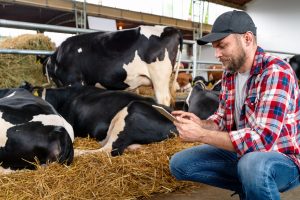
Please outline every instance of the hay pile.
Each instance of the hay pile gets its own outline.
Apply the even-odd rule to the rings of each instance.
[[[34,85],[41,85],[47,81],[42,72],[42,65],[36,61],[36,56],[32,55],[26,55],[4,54],[0,54],[0,88],[18,87],[22,81],[26,80]],[[22,49],[39,50],[54,50],[55,46],[48,37],[41,34],[31,35],[33,34],[26,34],[13,38],[9,38],[5,40],[0,43],[0,48]]]
[[[162,142],[148,145],[144,145],[142,150],[131,152],[126,152],[122,156],[112,157],[104,153],[87,155],[75,158],[71,166],[66,166],[53,163],[46,167],[40,167],[35,171],[30,171],[20,172],[13,174],[0,176],[0,199],[109,199],[137,199],[143,197],[148,197],[156,193],[167,193],[184,188],[197,187],[201,187],[201,185],[196,185],[190,182],[177,181],[169,174],[169,158],[174,153],[193,144],[189,143],[182,143],[176,138]],[[92,140],[76,138],[75,147],[80,148],[86,147],[93,148],[97,148],[99,144]]]

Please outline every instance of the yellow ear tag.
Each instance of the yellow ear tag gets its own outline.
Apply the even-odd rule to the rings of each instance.
[[[33,95],[38,97],[39,95],[38,96],[38,91],[36,89],[34,92],[33,90]]]
[[[213,85],[212,84],[211,82],[210,82],[207,87],[209,89],[211,89]]]

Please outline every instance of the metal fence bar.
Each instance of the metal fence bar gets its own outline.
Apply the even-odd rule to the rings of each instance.
[[[22,22],[10,20],[0,19],[0,27],[13,28],[24,29],[33,30],[46,31],[64,33],[88,33],[97,31],[98,30],[88,29],[74,28],[61,26],[51,25],[47,25],[35,23]]]
[[[74,28],[61,26],[51,25],[47,25],[34,23],[22,22],[10,20],[0,19],[0,27],[13,28],[44,31],[56,32],[65,33],[89,33],[97,31],[98,30],[88,29]],[[193,65],[192,69],[185,71],[192,71],[192,76],[195,77],[197,73],[195,72],[200,71],[215,71],[217,70],[207,69],[197,69],[197,65],[200,64],[221,64],[220,62],[204,61],[197,60],[197,45],[196,41],[190,40],[184,40],[183,42],[186,44],[192,44],[193,46],[193,55],[194,55],[192,60],[181,60],[184,62],[193,63]],[[50,55],[54,52],[52,51],[36,50],[32,50],[10,49],[0,49],[0,53],[3,54],[11,54],[44,55]],[[283,52],[268,50],[264,50],[271,53],[287,54],[294,55],[297,53],[287,52]],[[217,71],[221,71],[223,70],[219,70]]]
[[[0,49],[0,54],[15,54],[32,55],[50,55],[54,53],[54,51],[38,50],[30,50],[14,49]]]

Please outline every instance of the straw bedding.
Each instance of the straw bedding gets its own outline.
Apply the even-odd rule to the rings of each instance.
[[[69,166],[52,163],[44,167],[36,163],[37,170],[22,170],[15,173],[4,175],[0,175],[0,199],[133,199],[146,198],[156,193],[168,193],[182,188],[201,187],[190,182],[177,181],[170,175],[169,168],[169,159],[175,152],[196,144],[180,142],[178,138],[174,138],[158,143],[144,145],[142,150],[129,152],[125,152],[122,156],[112,157],[104,153],[92,154],[74,158],[74,162]],[[17,87],[22,81],[26,80],[36,85],[40,85],[46,82],[45,78],[42,74],[41,64],[37,63],[34,56],[0,54],[0,88]],[[5,41],[0,44],[0,48],[13,48],[30,49],[53,50],[54,46],[49,39],[41,34],[35,35],[26,35]],[[75,138],[74,148],[89,149],[99,148],[99,144],[91,138]]]
[[[26,170],[22,170],[16,173],[0,176],[0,199],[137,199],[143,197],[149,197],[156,193],[166,193],[189,187],[201,187],[201,185],[197,186],[190,182],[176,181],[170,174],[168,165],[170,156],[181,149],[186,148],[194,144],[180,142],[178,138],[174,138],[158,143],[143,145],[143,149],[136,151],[126,152],[122,156],[112,157],[104,153],[93,154],[76,157],[70,166],[61,165],[52,163],[45,167],[37,166],[37,170],[32,171]],[[94,141],[90,139],[77,138],[74,144],[75,148],[97,148],[98,144]]]

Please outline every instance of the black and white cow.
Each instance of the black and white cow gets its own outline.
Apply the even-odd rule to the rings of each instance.
[[[14,170],[27,168],[28,169],[34,169],[35,167],[34,163],[38,160],[40,164],[57,161],[61,163],[71,164],[74,154],[72,141],[74,140],[74,135],[72,127],[65,119],[61,117],[49,103],[39,98],[34,96],[26,90],[22,89],[2,89],[0,92],[0,125],[1,129],[0,134],[0,161],[2,169],[10,169]]]
[[[131,90],[143,85],[153,85],[156,98],[158,103],[169,106],[171,101],[170,83],[171,74],[176,61],[178,46],[182,49],[182,36],[179,30],[171,27],[155,26],[140,26],[136,28],[123,30],[112,32],[97,32],[73,36],[64,41],[47,61],[44,66],[44,72],[55,82],[57,86],[82,85],[94,85],[112,90]]]
[[[298,80],[300,80],[300,55],[295,55],[289,59],[289,63],[295,72],[297,76]]]
[[[221,88],[221,83],[220,81],[216,83],[212,89],[213,90],[207,90],[205,84],[200,81],[196,82],[188,96],[184,105],[183,110],[194,113],[196,115],[201,119],[206,119],[214,113],[217,109],[219,105],[219,92]]]
[[[123,91],[110,91],[90,86],[83,86],[81,87],[68,87],[45,89],[41,88],[32,90],[32,92],[44,97],[74,128],[75,136],[84,137],[90,136],[100,142],[103,148],[98,151],[110,152],[113,156],[122,154],[125,148],[133,144],[147,144],[164,140],[174,135],[170,130],[175,128],[172,122],[167,119],[152,107],[152,104],[156,104],[153,99],[140,96],[134,93]]]
[[[76,151],[77,155],[89,153],[93,153],[103,151],[110,153],[113,156],[121,155],[126,148],[136,148],[142,144],[148,144],[165,140],[173,137],[177,134],[177,130],[172,122],[157,111],[152,106],[149,102],[141,101],[132,101],[115,115],[110,123],[106,138],[101,142],[102,148],[95,150],[82,150]],[[164,108],[168,109],[167,107]]]

